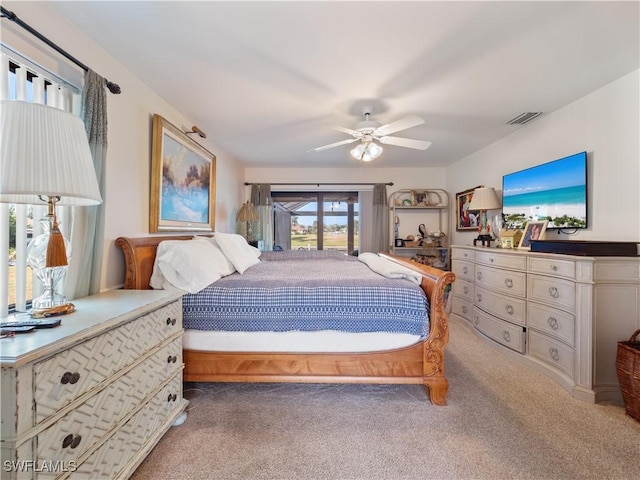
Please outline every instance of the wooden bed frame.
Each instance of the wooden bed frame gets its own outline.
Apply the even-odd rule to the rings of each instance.
[[[430,332],[427,339],[409,347],[377,352],[351,353],[302,353],[211,352],[184,350],[184,381],[201,382],[258,382],[423,384],[433,405],[446,405],[448,382],[445,376],[444,355],[449,336],[448,320],[445,309],[445,293],[449,291],[446,287],[456,279],[454,274],[388,254],[382,255],[421,273],[423,277],[421,285],[430,301]],[[148,289],[158,244],[164,240],[189,240],[194,236],[155,236],[137,238],[119,237],[115,243],[123,251],[126,265],[124,289]]]

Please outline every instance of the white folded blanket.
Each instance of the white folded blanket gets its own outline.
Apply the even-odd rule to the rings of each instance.
[[[421,284],[422,277],[419,273],[385,258],[381,257],[377,254],[370,252],[363,252],[358,257],[359,260],[369,266],[371,270],[388,278],[400,278],[409,280],[419,285]]]

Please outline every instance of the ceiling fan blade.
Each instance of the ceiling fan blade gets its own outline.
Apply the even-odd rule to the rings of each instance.
[[[323,146],[319,147],[309,150],[307,151],[309,152],[316,151],[314,152],[320,151],[347,144],[352,143],[359,140],[358,138],[351,138],[353,139],[349,139],[337,142]]]
[[[423,119],[415,115],[412,115],[379,127],[374,131],[374,135],[379,136],[387,135],[425,123]]]
[[[331,125],[332,128],[339,131],[346,133],[354,137],[359,138],[362,136],[361,132],[351,129],[348,128],[335,125]]]
[[[424,150],[428,148],[432,143],[428,141],[417,140],[391,136],[384,136],[379,139],[380,143],[385,144],[406,147],[415,149]]]

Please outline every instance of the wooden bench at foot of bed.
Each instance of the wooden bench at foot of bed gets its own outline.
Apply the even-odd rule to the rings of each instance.
[[[444,354],[449,335],[448,321],[445,309],[445,296],[448,286],[456,279],[454,274],[385,253],[381,255],[421,273],[422,277],[422,288],[430,301],[430,330],[428,338],[412,346],[387,351],[356,353],[287,353],[183,351],[185,381],[202,382],[286,382],[311,383],[423,384],[433,405],[446,405],[448,382],[445,375]],[[193,236],[157,236],[138,238],[119,237],[115,243],[124,253],[126,270],[125,289],[148,289],[158,243],[164,240],[189,240]]]

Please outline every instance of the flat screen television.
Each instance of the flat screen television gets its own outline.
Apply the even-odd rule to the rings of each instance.
[[[548,220],[547,229],[576,228],[587,228],[588,224],[587,203],[587,155],[585,151],[573,155],[508,174],[503,176],[503,213],[506,218],[520,216],[525,221],[537,221]]]

